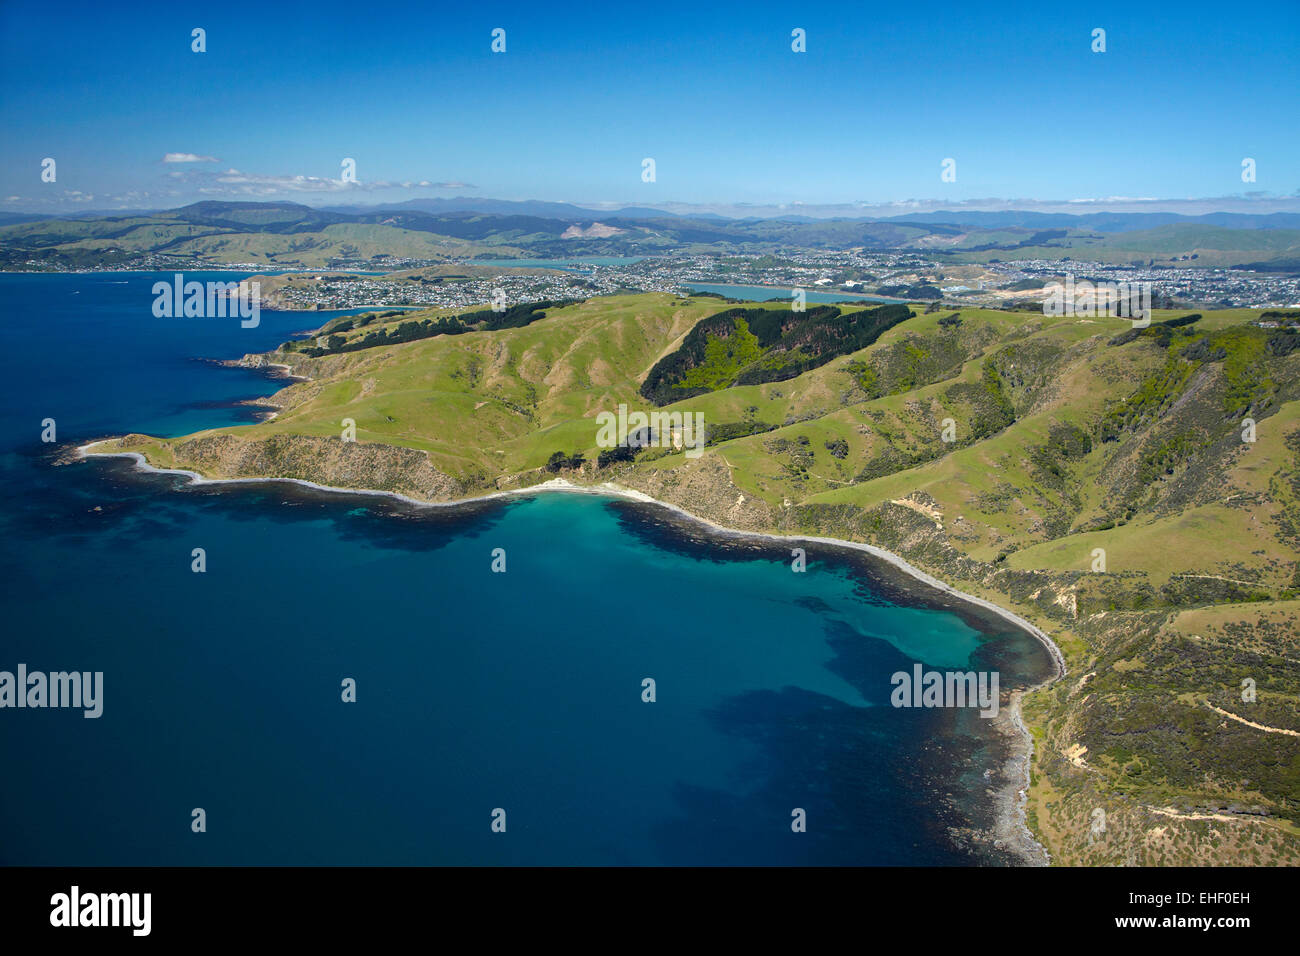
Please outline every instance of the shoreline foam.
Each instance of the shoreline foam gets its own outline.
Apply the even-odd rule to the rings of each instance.
[[[1021,715],[1021,697],[1026,693],[1060,680],[1067,672],[1063,653],[1045,632],[1017,614],[986,599],[962,592],[888,551],[865,543],[817,536],[776,534],[727,528],[642,492],[610,482],[592,486],[578,485],[559,477],[525,488],[503,490],[447,502],[425,501],[396,492],[322,485],[305,479],[272,477],[210,478],[191,470],[154,466],[139,452],[100,452],[92,450],[103,440],[76,447],[78,458],[127,458],[133,460],[138,471],[185,476],[195,485],[250,484],[283,482],[331,493],[387,497],[421,508],[455,508],[486,501],[507,499],[542,491],[583,494],[633,501],[663,508],[722,537],[744,538],[783,542],[810,542],[864,552],[952,597],[993,612],[1036,638],[1054,660],[1057,674],[1039,684],[1011,691],[1008,706],[1001,711],[1010,716],[996,724],[1001,733],[1018,736],[1021,743],[1000,771],[1007,782],[995,799],[995,836],[1028,865],[1051,863],[1048,851],[1032,834],[1026,817],[1034,740]]]

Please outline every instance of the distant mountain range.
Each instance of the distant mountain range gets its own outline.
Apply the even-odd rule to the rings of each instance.
[[[356,215],[364,215],[379,211],[410,211],[429,212],[438,214],[472,212],[481,214],[559,219],[569,221],[606,217],[651,219],[680,216],[681,214],[651,207],[636,206],[618,207],[586,207],[569,203],[531,200],[527,201],[500,200],[471,197],[452,198],[421,198],[398,203],[371,205],[347,205],[320,207],[326,210]],[[713,213],[698,213],[689,218],[720,219],[726,218]]]
[[[1300,229],[1300,212],[1277,212],[1262,214],[1223,212],[1189,215],[1172,212],[1102,212],[1079,214],[1025,210],[939,210],[887,216],[810,216],[789,212],[773,215],[730,217],[707,211],[683,211],[647,206],[585,206],[571,203],[534,200],[519,201],[472,197],[422,198],[396,203],[336,205],[314,207],[292,202],[254,203],[202,202],[172,210],[104,210],[65,215],[0,212],[0,226],[51,219],[142,216],[191,211],[212,211],[220,207],[255,207],[310,210],[317,213],[366,218],[382,213],[430,213],[440,216],[469,213],[488,216],[552,219],[571,223],[617,220],[698,219],[713,222],[747,222],[778,221],[794,223],[840,222],[905,223],[971,226],[987,229],[1017,228],[1040,229],[1051,228],[1084,229],[1106,233],[1145,230],[1172,224],[1195,224],[1237,229]]]
[[[72,218],[9,215],[0,222],[0,269],[59,269],[159,265],[157,258],[183,263],[253,263],[278,268],[354,267],[383,260],[430,260],[513,257],[560,258],[588,255],[647,255],[792,252],[799,250],[908,250],[961,262],[984,262],[999,258],[1069,258],[1125,264],[1197,261],[1201,266],[1262,266],[1273,271],[1293,271],[1300,258],[1300,214],[1279,212],[1263,215],[1220,213],[1186,216],[1171,212],[1066,214],[1029,211],[942,211],[885,217],[810,218],[801,216],[730,218],[712,214],[688,215],[646,207],[595,210],[571,204],[460,198],[415,200],[391,205],[318,207],[288,202],[199,202],[173,210],[84,215]]]

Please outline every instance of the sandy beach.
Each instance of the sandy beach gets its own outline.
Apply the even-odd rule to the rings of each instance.
[[[948,595],[995,613],[1036,638],[1048,651],[1056,665],[1056,676],[1036,686],[1012,690],[1008,706],[1003,708],[995,722],[999,732],[1019,739],[1011,757],[1000,771],[1002,783],[995,798],[997,822],[993,837],[1028,865],[1045,865],[1051,862],[1045,848],[1033,837],[1026,820],[1033,741],[1020,713],[1022,694],[1066,676],[1066,665],[1062,652],[1044,631],[1013,612],[980,597],[962,592],[921,570],[894,553],[865,543],[825,537],[742,531],[722,526],[638,491],[610,482],[585,487],[558,477],[526,488],[505,490],[447,502],[431,502],[388,491],[327,486],[301,479],[272,477],[212,479],[190,470],[161,468],[151,464],[138,452],[100,452],[94,450],[103,440],[77,447],[78,457],[128,458],[140,472],[185,476],[195,485],[255,484],[282,482],[331,493],[384,497],[422,508],[453,508],[496,499],[507,499],[541,492],[583,494],[633,501],[662,508],[719,536],[787,543],[814,543],[863,552]]]

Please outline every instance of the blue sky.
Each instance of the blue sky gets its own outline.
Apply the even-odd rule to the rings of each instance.
[[[170,207],[198,199],[286,199],[327,205],[455,196],[631,203],[831,203],[929,200],[1240,197],[1248,192],[1294,197],[1300,189],[1300,3],[1024,4],[702,3],[500,4],[374,3],[54,4],[4,0],[0,8],[0,211]],[[355,158],[360,186],[339,182],[342,158]],[[806,29],[808,53],[791,52],[791,29]],[[1241,182],[1242,158],[1257,160],[1257,183]],[[193,27],[206,29],[207,53],[191,52]],[[39,179],[45,156],[57,160],[57,182]],[[506,53],[489,50],[494,27],[506,29]],[[656,182],[641,182],[642,158],[656,159]],[[1095,27],[1106,29],[1106,53],[1090,50]],[[941,182],[941,162],[956,159],[956,182]],[[166,154],[191,154],[202,161],[162,162]]]

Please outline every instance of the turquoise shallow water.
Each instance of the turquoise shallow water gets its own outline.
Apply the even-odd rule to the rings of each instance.
[[[193,486],[176,477],[140,474],[123,460],[55,465],[56,447],[37,442],[42,417],[57,418],[61,443],[132,429],[172,435],[241,418],[233,399],[269,394],[281,383],[199,361],[263,349],[321,318],[264,313],[264,328],[167,324],[149,314],[148,274],[108,286],[101,276],[0,277],[9,420],[3,432],[0,577],[5,583],[0,669],[103,671],[104,716],[92,721],[68,710],[1,710],[0,863],[899,864],[1005,862],[995,851],[967,849],[952,833],[989,823],[982,771],[1001,756],[985,722],[967,712],[891,708],[889,675],[919,660],[934,668],[999,668],[1004,689],[1051,666],[1035,641],[988,614],[936,603],[937,593],[884,572],[861,556],[810,544],[808,572],[791,572],[788,546],[712,536],[654,507],[582,495],[544,494],[453,509],[424,509],[381,498],[331,494],[285,484]],[[208,833],[190,832],[192,808],[207,810]],[[340,701],[342,678],[357,680],[357,703]],[[190,571],[193,547],[207,551],[207,573]],[[791,832],[792,809],[807,811],[807,833]],[[491,571],[493,549],[506,549],[506,573]],[[506,833],[490,830],[493,809],[506,810]],[[656,702],[642,702],[645,677],[656,680]]]

